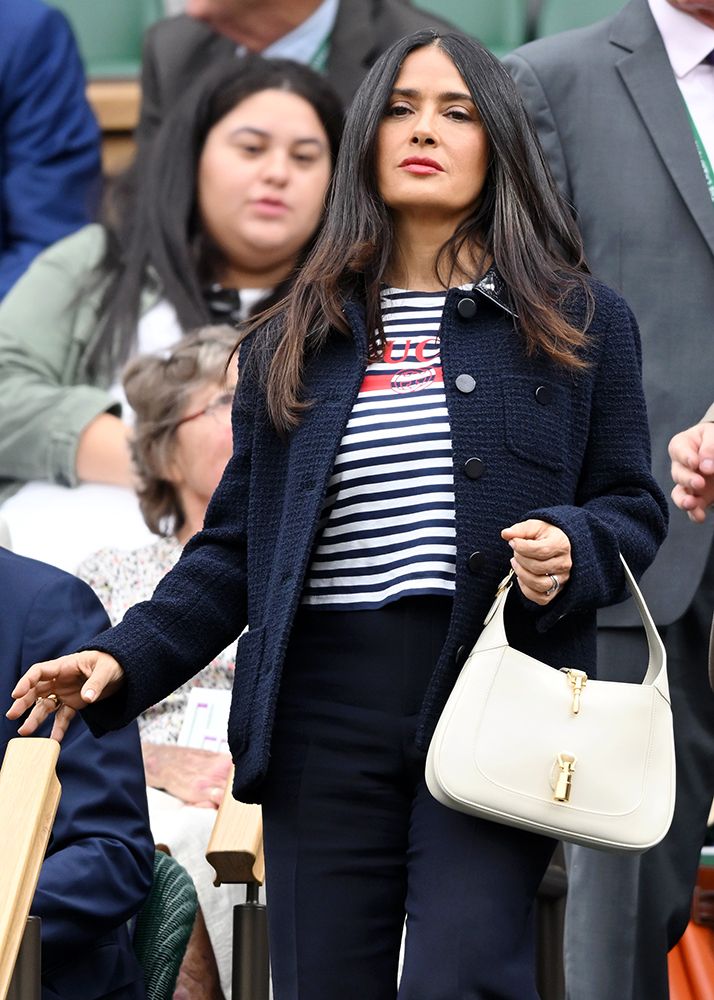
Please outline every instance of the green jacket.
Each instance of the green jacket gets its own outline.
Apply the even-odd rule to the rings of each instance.
[[[93,224],[60,241],[39,255],[0,304],[0,503],[28,480],[42,480],[69,486],[77,486],[76,455],[79,438],[86,426],[102,412],[120,413],[120,407],[107,391],[118,375],[108,367],[91,378],[86,373],[87,356],[99,330],[99,306],[104,286],[93,280],[95,269],[103,257],[106,243],[104,227]],[[158,286],[153,282],[142,292],[141,311],[142,315],[161,298]]]

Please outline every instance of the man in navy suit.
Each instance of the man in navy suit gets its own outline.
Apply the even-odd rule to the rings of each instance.
[[[84,73],[74,38],[64,15],[39,0],[2,0],[0,7],[0,300],[40,250],[92,220],[100,188],[100,139],[98,126],[86,99]]]
[[[140,909],[151,885],[154,848],[148,824],[144,775],[137,728],[135,724],[97,741],[78,716],[72,723],[60,751],[57,772],[63,791],[31,911],[42,919],[42,1000],[144,1000],[144,977],[133,951],[126,922]],[[0,548],[0,692],[6,703],[17,680],[30,664],[67,652],[107,627],[110,622],[88,585],[59,570]],[[17,735],[17,725],[0,716],[0,760],[8,741]],[[49,735],[50,724],[46,724],[37,735]]]

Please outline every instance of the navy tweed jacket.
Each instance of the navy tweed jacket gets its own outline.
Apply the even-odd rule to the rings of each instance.
[[[569,664],[593,673],[595,666],[595,609],[625,597],[619,550],[638,576],[652,560],[666,532],[666,500],[651,476],[647,420],[641,384],[639,335],[632,313],[620,296],[593,281],[596,308],[586,351],[590,367],[575,373],[543,357],[528,357],[498,274],[492,271],[472,290],[449,290],[443,314],[441,356],[452,433],[456,507],[456,585],[449,630],[424,700],[417,742],[424,749],[469,647],[478,634],[499,580],[509,568],[510,548],[499,536],[502,528],[530,516],[559,525],[571,539],[574,568],[568,585],[545,609],[514,595],[508,602],[507,623],[512,644],[557,666]],[[272,728],[285,653],[315,539],[322,505],[338,447],[362,380],[367,356],[367,337],[361,305],[349,302],[344,308],[353,336],[334,331],[324,348],[309,358],[305,367],[306,398],[315,401],[298,428],[284,439],[271,428],[260,383],[244,363],[251,341],[245,342],[241,356],[244,372],[234,407],[234,452],[208,509],[204,529],[191,540],[177,565],[159,585],[152,599],[130,610],[123,622],[87,646],[112,653],[123,666],[127,683],[118,694],[86,710],[86,719],[96,733],[120,726],[189,678],[249,625],[239,644],[228,736],[236,768],[234,793],[244,801],[258,800],[269,759]],[[464,393],[455,383],[461,373],[473,375],[476,387]],[[480,458],[479,478],[470,478],[464,469],[469,458]]]

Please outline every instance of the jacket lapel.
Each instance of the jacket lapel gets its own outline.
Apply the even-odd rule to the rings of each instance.
[[[616,67],[675,185],[714,256],[714,205],[709,194],[680,91],[673,73],[658,29],[645,0],[632,0],[613,20],[610,33],[610,43],[623,50],[622,56],[616,63]]]

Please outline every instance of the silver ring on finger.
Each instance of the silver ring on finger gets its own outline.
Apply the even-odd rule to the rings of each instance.
[[[551,587],[544,592],[544,596],[551,596],[557,593],[560,588],[560,582],[557,576],[549,573],[545,575],[550,577],[552,583]]]

